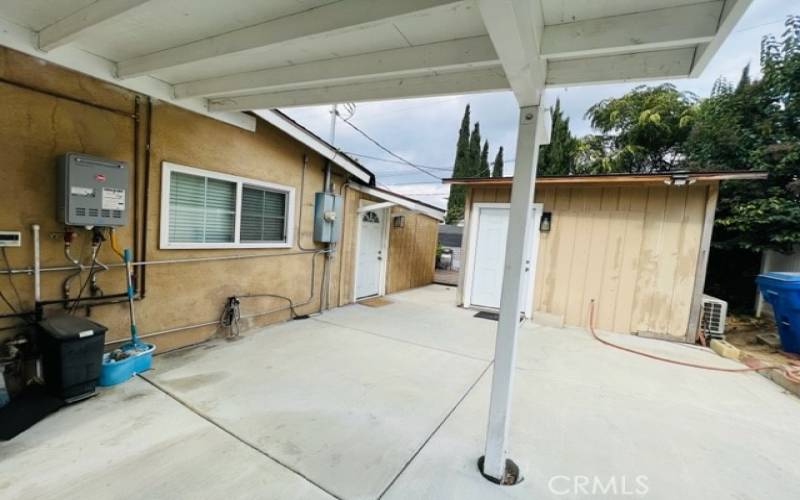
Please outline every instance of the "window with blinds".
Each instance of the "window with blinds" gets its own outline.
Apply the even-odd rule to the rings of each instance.
[[[242,204],[240,238],[241,242],[280,242],[285,240],[286,218],[286,193],[272,191],[249,186],[242,186]]]
[[[234,242],[236,199],[236,183],[172,171],[170,181],[170,201],[169,238],[171,242],[182,243],[209,243]]]
[[[248,247],[289,247],[292,243],[290,233],[294,188],[177,165],[164,162],[162,172],[162,207],[166,210],[162,215],[161,248],[229,248],[241,246]]]

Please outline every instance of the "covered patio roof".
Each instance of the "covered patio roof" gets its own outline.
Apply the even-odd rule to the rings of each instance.
[[[247,128],[255,127],[253,118],[239,111],[351,101],[378,100],[511,89],[522,106],[537,104],[544,87],[698,76],[752,0],[430,0],[275,0],[271,1],[229,0],[221,4],[216,0],[80,0],[53,2],[46,0],[8,0],[0,3],[0,43],[147,94]]]

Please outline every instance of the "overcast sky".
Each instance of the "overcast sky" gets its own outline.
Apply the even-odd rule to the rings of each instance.
[[[490,161],[494,158],[498,147],[503,145],[506,160],[513,160],[516,137],[517,107],[513,95],[508,91],[458,96],[374,102],[357,104],[352,122],[392,151],[418,165],[438,168],[432,173],[447,178],[452,168],[458,129],[465,105],[471,104],[472,120],[480,122],[482,136],[490,142]],[[783,33],[783,21],[789,14],[800,15],[800,0],[755,0],[699,80],[673,80],[679,89],[693,92],[702,97],[708,95],[715,80],[721,75],[736,82],[743,67],[751,62],[754,74],[758,74],[760,40],[765,35]],[[394,159],[347,125],[339,122],[336,129],[335,145],[345,151],[365,155],[357,158],[377,175],[378,183],[393,190],[439,206],[445,206],[448,189],[432,178],[406,165],[369,158]],[[581,136],[591,132],[591,127],[584,119],[585,112],[593,104],[605,98],[620,96],[638,84],[616,84],[547,90],[542,105],[549,107],[559,98],[570,121],[573,134]],[[325,139],[330,137],[330,106],[282,109],[289,115]]]

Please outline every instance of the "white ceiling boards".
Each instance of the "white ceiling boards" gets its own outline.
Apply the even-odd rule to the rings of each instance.
[[[582,85],[603,82],[696,76],[704,67],[752,0],[335,0],[226,0],[79,0],[56,2],[45,0],[7,0],[0,4],[0,43],[242,126],[251,122],[237,111],[276,107],[512,89],[521,105],[536,104],[545,86]]]

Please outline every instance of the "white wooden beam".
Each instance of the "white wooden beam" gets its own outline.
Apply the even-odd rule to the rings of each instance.
[[[710,62],[713,57],[730,34],[735,26],[750,6],[753,0],[726,0],[718,23],[718,27],[716,35],[711,41],[698,47],[693,66],[690,77],[699,77]]]
[[[384,200],[392,202],[399,206],[415,212],[421,213],[442,222],[444,221],[445,210],[432,207],[426,204],[384,189],[374,188],[352,182],[350,188],[365,194]]]
[[[500,309],[496,340],[488,425],[483,470],[484,474],[498,480],[503,480],[506,472],[506,461],[508,449],[508,437],[516,357],[517,339],[523,300],[529,299],[523,292],[526,260],[531,258],[525,251],[529,232],[537,229],[531,228],[529,222],[531,215],[530,204],[533,197],[536,177],[539,145],[537,132],[540,110],[539,106],[520,107],[520,115],[507,237],[505,251]]]
[[[540,57],[540,50],[543,27],[541,0],[478,0],[480,12],[487,30],[501,61],[509,82],[520,106],[538,105],[544,85],[547,68],[546,62]]]
[[[452,0],[343,0],[294,14],[175,47],[119,62],[117,74],[119,78],[127,78],[152,73],[163,69],[255,49],[263,49],[295,40],[311,37],[324,36],[370,25],[384,23],[398,17],[459,2]]]
[[[223,97],[209,100],[209,111],[251,110],[326,104],[341,102],[356,102],[468,93],[508,89],[509,85],[500,66],[496,67],[469,71],[390,79],[342,85],[266,93],[245,96]]]
[[[183,83],[175,85],[175,97],[180,98],[202,96],[212,96],[268,90],[272,91],[285,90],[299,86],[320,86],[391,77],[406,77],[432,71],[473,69],[498,65],[497,55],[488,35],[470,38],[343,57],[334,59],[262,70]]]
[[[548,61],[547,87],[559,87],[660,79],[688,77],[694,60],[695,48],[685,48],[667,50],[618,55],[573,59],[558,61]]]
[[[689,46],[711,41],[716,33],[719,20],[725,2],[721,0],[597,19],[546,26],[542,37],[542,56],[549,59],[588,56]]]
[[[395,202],[387,201],[388,202],[374,203],[376,204],[366,205],[361,207],[357,209],[357,213],[364,213],[370,211],[379,210],[385,208],[389,208],[395,206],[396,204]]]
[[[40,50],[49,51],[75,40],[87,30],[122,14],[149,1],[150,0],[98,0],[42,29],[38,34],[38,46]]]
[[[207,108],[207,101],[201,98],[187,99],[178,101],[173,98],[172,86],[160,80],[150,77],[144,77],[122,82],[117,81],[114,74],[115,65],[106,59],[90,53],[72,45],[67,45],[58,50],[45,53],[38,49],[37,34],[29,29],[0,18],[0,44],[29,55],[94,77],[99,79],[152,97],[239,127],[254,132],[256,125],[256,118],[245,113],[234,112],[210,113]]]

